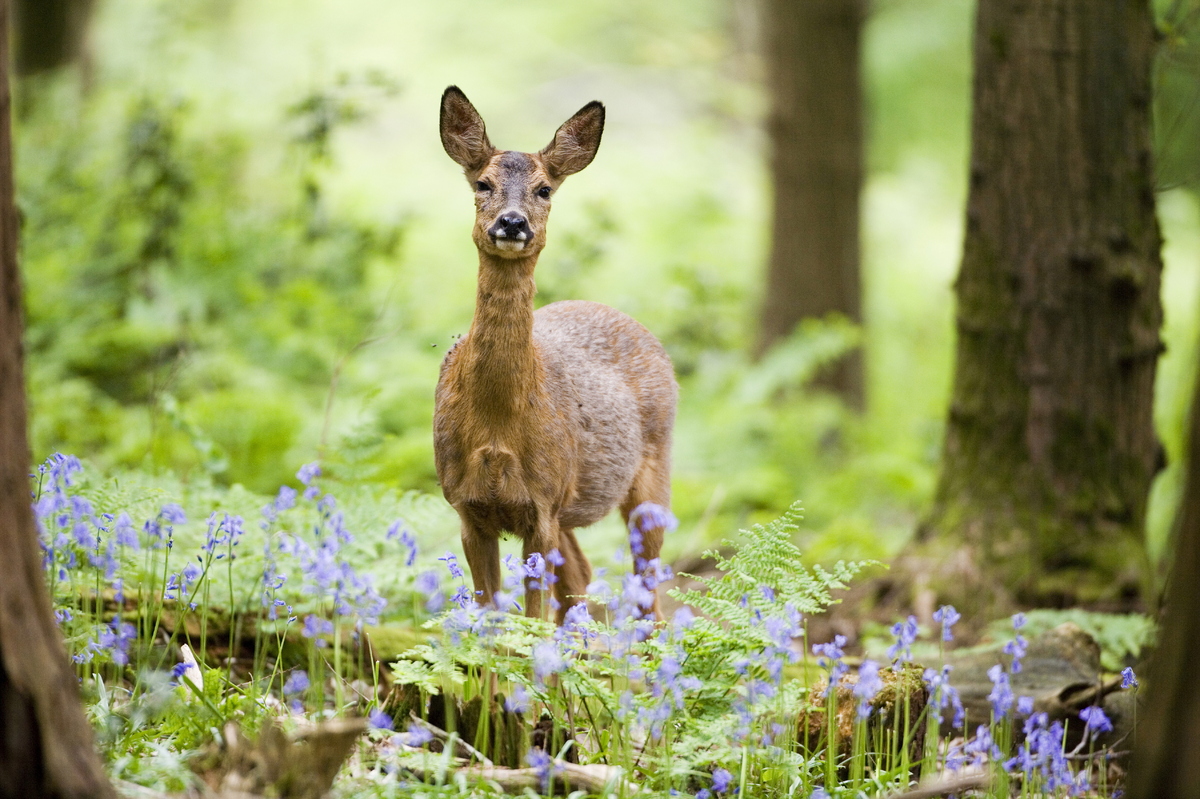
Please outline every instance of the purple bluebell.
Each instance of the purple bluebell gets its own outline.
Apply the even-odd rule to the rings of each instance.
[[[431,732],[424,727],[419,725],[414,722],[410,724],[406,731],[405,744],[411,747],[421,747],[433,740],[433,736]]]
[[[548,677],[564,670],[567,665],[562,656],[556,643],[550,639],[535,644],[532,650],[533,672],[538,684],[543,685]]]
[[[332,621],[323,618],[314,614],[309,614],[305,619],[303,627],[301,631],[304,637],[314,639],[314,644],[319,648],[325,647],[327,643],[323,636],[334,632],[335,627]]]
[[[565,565],[565,560],[558,548],[552,548],[545,554],[546,561],[556,568]]]
[[[869,659],[863,661],[859,668],[858,679],[853,689],[854,696],[860,700],[857,709],[857,718],[864,721],[869,717],[871,710],[871,702],[885,686],[879,674],[880,667],[878,663]]]
[[[942,712],[948,706],[954,708],[954,713],[951,723],[952,728],[962,728],[965,718],[965,710],[957,689],[950,683],[949,674],[952,669],[951,665],[944,665],[940,672],[927,668],[922,675],[930,693],[930,702]]]
[[[380,708],[376,708],[371,710],[368,716],[368,721],[371,727],[376,729],[389,730],[393,730],[393,720],[391,716]]]
[[[945,605],[934,612],[933,617],[934,621],[941,624],[942,632],[942,641],[946,642],[950,642],[954,640],[952,628],[961,618],[961,614],[951,605]]]
[[[126,622],[122,622],[119,616],[114,615],[110,624],[101,628],[98,637],[98,647],[109,651],[113,662],[123,666],[129,664],[128,650],[130,644],[137,639],[137,632],[133,625]]]
[[[712,790],[716,793],[722,793],[727,792],[732,783],[733,777],[732,773],[723,768],[716,768],[712,774]]]
[[[531,706],[531,698],[527,689],[522,685],[519,684],[514,687],[512,695],[505,699],[504,706],[506,710],[511,713],[519,713],[523,714],[528,712]]]
[[[912,660],[912,654],[911,645],[916,641],[919,631],[918,623],[915,616],[910,615],[904,622],[898,622],[893,626],[891,631],[895,637],[895,643],[888,649],[887,656],[892,661],[908,662]]]
[[[456,555],[448,551],[445,555],[437,559],[445,563],[451,577],[460,579],[465,576],[463,571],[458,564]]]
[[[1011,710],[1014,700],[1014,695],[1010,687],[1009,674],[998,664],[990,668],[987,673],[989,678],[993,684],[993,688],[988,697],[993,709],[996,719],[1004,717]]]
[[[1122,689],[1127,689],[1131,687],[1137,688],[1139,684],[1133,668],[1131,667],[1126,667],[1121,672],[1122,681],[1121,685]]]
[[[1113,731],[1113,726],[1110,720],[1100,706],[1091,706],[1081,710],[1079,713],[1080,718],[1085,722],[1086,728],[1097,734]]]
[[[306,691],[310,686],[310,680],[305,670],[296,670],[290,674],[282,689],[285,696],[292,696]]]
[[[137,534],[130,516],[126,512],[122,512],[119,516],[116,517],[113,529],[113,536],[116,543],[120,546],[129,548],[133,550],[138,550],[140,546]]]
[[[843,635],[835,635],[834,642],[813,645],[812,650],[814,654],[818,656],[817,666],[825,669],[829,672],[828,683],[826,691],[822,696],[828,695],[828,691],[836,686],[844,674],[848,671],[848,667],[843,661],[844,653],[842,649],[848,639]]]
[[[525,762],[535,771],[541,782],[541,788],[543,794],[549,792],[553,763],[551,758],[543,749],[531,748],[528,752],[525,758]]]
[[[1033,714],[1035,706],[1035,701],[1033,697],[1027,696],[1020,696],[1017,700],[1017,713],[1027,717]]]
[[[273,504],[274,509],[278,512],[282,512],[295,507],[298,494],[296,490],[286,485],[281,486]]]
[[[432,570],[428,570],[418,575],[414,583],[416,590],[426,598],[425,608],[429,613],[437,613],[444,606],[445,598],[440,587],[440,578],[437,572]]]
[[[678,630],[685,630],[690,629],[695,622],[696,616],[688,606],[684,605],[678,608],[673,615],[672,620],[672,625]]]
[[[1020,673],[1022,669],[1021,661],[1025,656],[1027,649],[1027,642],[1020,632],[1021,628],[1025,626],[1026,622],[1025,614],[1017,613],[1012,616],[1012,624],[1014,631],[1014,638],[1003,646],[1002,651],[1012,657],[1010,673],[1015,674]]]

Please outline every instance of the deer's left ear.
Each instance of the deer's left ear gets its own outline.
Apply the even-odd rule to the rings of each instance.
[[[594,159],[602,137],[605,117],[604,105],[598,101],[592,101],[582,108],[558,129],[551,143],[540,152],[551,177],[555,180],[560,180],[585,168]]]

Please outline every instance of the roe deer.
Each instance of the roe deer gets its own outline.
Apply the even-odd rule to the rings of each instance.
[[[625,519],[643,502],[669,505],[671,440],[677,394],[673,368],[663,346],[639,322],[605,305],[583,301],[554,302],[534,313],[534,268],[544,244],[551,197],[566,177],[587,167],[597,152],[604,124],[604,105],[593,100],[562,125],[548,146],[536,154],[496,150],[489,141],[482,118],[460,89],[451,85],[441,97],[440,136],[447,154],[462,167],[475,195],[476,217],[472,235],[479,257],[477,300],[471,328],[445,356],[436,390],[434,429],[436,469],[445,497],[460,515],[463,546],[480,604],[492,603],[501,583],[499,539],[504,531],[522,537],[524,558],[540,552],[553,574],[558,623],[586,590],[592,572],[573,529],[595,523],[617,505]],[[662,527],[647,531],[634,561],[641,570],[660,555]],[[542,597],[531,579],[526,581],[526,615],[542,618]],[[655,593],[653,615],[662,618]]]

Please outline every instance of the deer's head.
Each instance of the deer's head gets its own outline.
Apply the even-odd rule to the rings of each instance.
[[[600,143],[604,122],[604,107],[598,100],[589,103],[559,127],[550,144],[537,153],[497,150],[489,141],[482,118],[461,90],[452,85],[445,90],[441,100],[440,135],[447,154],[461,166],[475,193],[476,217],[472,238],[481,252],[505,258],[526,258],[537,254],[543,248],[552,196],[566,177],[582,170],[593,160]]]

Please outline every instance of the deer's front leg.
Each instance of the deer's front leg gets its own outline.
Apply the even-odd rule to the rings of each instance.
[[[527,617],[534,618],[545,618],[543,603],[544,590],[554,579],[554,567],[546,556],[550,551],[558,548],[559,531],[557,519],[553,513],[540,512],[532,533],[524,538],[523,554],[526,564],[534,553],[541,554],[546,572],[541,576],[526,576],[525,607]]]
[[[480,605],[494,605],[494,595],[501,585],[499,538],[480,528],[464,515],[460,514],[461,522],[461,537],[464,554],[470,568],[477,601]]]

